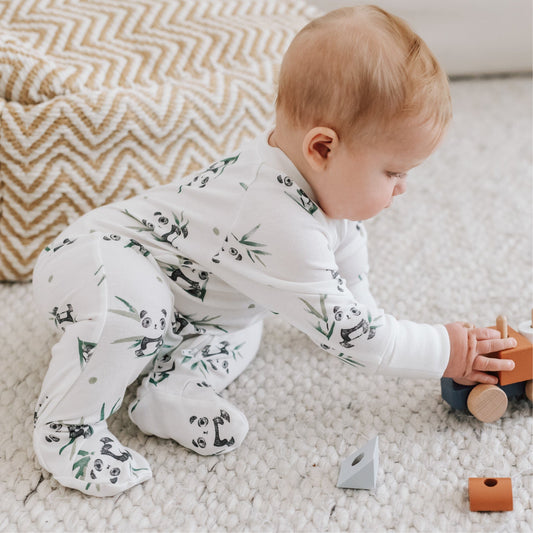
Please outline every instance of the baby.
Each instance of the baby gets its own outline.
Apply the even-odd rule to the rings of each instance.
[[[406,190],[407,171],[424,161],[438,146],[452,115],[447,78],[424,42],[402,21],[378,8],[369,6],[337,10],[313,21],[298,34],[285,55],[280,74],[275,127],[238,152],[231,154],[195,175],[150,190],[134,198],[98,208],[76,221],[42,252],[33,274],[36,304],[63,335],[55,345],[35,413],[34,448],[40,464],[62,484],[96,496],[112,496],[152,477],[150,467],[143,455],[122,445],[107,427],[107,419],[120,407],[126,388],[144,371],[148,371],[128,409],[132,421],[146,434],[171,439],[202,455],[226,453],[241,445],[249,427],[245,415],[218,394],[242,372],[258,352],[264,316],[274,312],[307,335],[324,350],[360,371],[397,376],[439,378],[444,375],[465,383],[498,381],[490,371],[513,369],[514,363],[483,355],[513,346],[514,342],[489,329],[467,328],[460,324],[430,325],[395,319],[378,308],[369,290],[366,235],[362,220],[375,216]]]

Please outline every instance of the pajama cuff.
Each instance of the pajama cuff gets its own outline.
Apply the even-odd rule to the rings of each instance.
[[[421,378],[441,378],[448,364],[450,352],[450,342],[446,328],[442,325],[419,324],[414,322],[401,320],[396,322],[396,332],[394,344],[389,357],[385,358],[377,371],[381,374],[400,377]]]

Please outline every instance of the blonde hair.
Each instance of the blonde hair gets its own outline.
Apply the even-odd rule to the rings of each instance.
[[[312,21],[297,34],[286,53],[281,67],[276,105],[277,115],[288,121],[291,126],[307,128],[318,126],[328,126],[335,130],[340,138],[351,139],[391,133],[391,127],[405,119],[412,119],[435,126],[441,135],[451,118],[451,103],[447,76],[423,40],[401,19],[375,6],[358,6],[338,9]]]

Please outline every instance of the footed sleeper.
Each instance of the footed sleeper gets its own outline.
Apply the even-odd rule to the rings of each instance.
[[[151,476],[146,460],[120,443],[106,428],[106,419],[119,408],[126,388],[144,371],[148,371],[129,409],[130,417],[144,433],[172,439],[201,454],[225,453],[239,446],[249,428],[244,414],[218,394],[243,371],[258,351],[263,318],[272,311],[309,336],[315,343],[344,362],[363,371],[415,377],[440,377],[448,363],[449,339],[444,327],[397,320],[377,307],[369,290],[366,233],[361,222],[329,219],[320,208],[308,183],[282,151],[269,146],[266,133],[241,151],[224,158],[203,171],[170,184],[153,188],[134,198],[95,209],[69,226],[40,256],[33,276],[36,304],[63,335],[52,350],[52,357],[36,410],[34,447],[40,463],[62,483],[94,495],[114,494]]]
[[[237,377],[254,356],[259,344],[262,324],[258,323],[247,330],[230,334],[205,335],[179,317],[173,307],[173,297],[156,262],[133,247],[124,246],[122,239],[108,239],[98,232],[78,237],[69,245],[44,254],[35,270],[34,281],[38,306],[47,312],[49,319],[63,334],[52,350],[52,360],[44,381],[35,416],[34,446],[38,460],[63,485],[97,496],[110,496],[151,478],[151,470],[147,460],[140,454],[123,445],[107,428],[106,419],[120,407],[126,389],[148,365],[149,371],[129,409],[130,417],[145,433],[173,439],[184,446],[204,455],[228,452],[240,445],[248,430],[246,416],[217,393]]]

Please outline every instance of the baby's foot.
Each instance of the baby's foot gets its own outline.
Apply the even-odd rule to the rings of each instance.
[[[97,496],[113,496],[151,478],[151,470],[145,458],[135,451],[123,446],[108,429],[105,422],[100,422],[95,425],[52,423],[36,427],[34,433],[34,448],[41,466],[51,473],[58,482],[67,487],[76,489],[86,494]]]
[[[181,391],[175,393],[152,386],[147,387],[143,386],[139,387],[137,398],[129,407],[130,418],[144,433],[164,438],[171,438],[183,446],[202,455],[210,455],[226,453],[240,446],[246,435],[249,427],[245,415],[237,408],[214,391],[207,383],[188,380]]]

